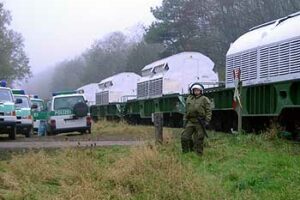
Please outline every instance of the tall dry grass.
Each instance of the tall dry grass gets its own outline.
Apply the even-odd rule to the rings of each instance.
[[[219,199],[225,194],[220,187],[216,187],[221,183],[217,178],[210,176],[199,176],[190,165],[182,162],[176,154],[151,144],[145,146],[135,147],[118,154],[105,149],[96,151],[72,149],[65,151],[61,151],[51,154],[41,151],[37,153],[31,153],[24,155],[16,155],[7,163],[1,166],[7,170],[0,173],[0,196],[4,199]],[[169,146],[163,148],[175,148],[170,143]]]
[[[277,123],[278,122],[272,121],[271,120],[270,125],[262,135],[263,138],[269,140],[274,140],[279,138],[279,133],[284,130],[281,128],[283,127],[279,127],[281,126]]]
[[[153,141],[137,147],[116,147],[96,149],[73,149],[50,152],[41,151],[15,155],[9,160],[0,162],[0,199],[142,199],[258,199],[299,199],[299,193],[300,177],[298,171],[300,163],[299,154],[299,145],[280,140],[272,141],[264,136],[251,134],[234,136],[215,133],[211,133],[205,147],[204,156],[200,158],[192,153],[181,155],[180,146],[174,139],[179,134],[181,130],[164,129],[165,136],[163,145],[153,145]],[[154,136],[154,131],[152,127],[143,127],[147,130],[140,130],[141,126],[133,127],[126,124],[121,126],[110,122],[95,125],[101,129],[100,134],[108,130],[115,131],[115,135],[126,134],[125,130],[137,135],[150,134]]]
[[[131,125],[123,121],[119,122],[103,120],[93,124],[92,129],[92,133],[96,136],[101,136],[109,138],[131,139],[138,140],[153,140],[155,136],[154,127],[155,126],[148,125],[150,126],[136,125]],[[164,128],[164,138],[168,141],[172,138],[174,137],[174,133],[177,134],[178,130],[176,129],[168,128]]]

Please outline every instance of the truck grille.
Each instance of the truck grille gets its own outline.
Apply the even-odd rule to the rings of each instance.
[[[99,105],[105,105],[109,103],[109,92],[107,91],[103,92],[101,92],[96,94],[96,104]]]
[[[163,92],[163,79],[161,78],[157,78],[159,79],[155,79],[143,82],[137,84],[137,97],[140,98],[153,97],[157,96],[161,96]]]

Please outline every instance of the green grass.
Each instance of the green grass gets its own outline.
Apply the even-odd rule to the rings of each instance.
[[[181,154],[178,138],[181,130],[175,129],[168,129],[168,134],[173,132],[175,137],[168,137],[166,143],[161,146],[156,146],[151,143],[138,147],[117,147],[94,149],[78,149],[60,150],[48,152],[42,151],[23,154],[17,154],[6,160],[0,161],[0,198],[7,199],[285,199],[300,199],[300,146],[291,142],[275,138],[271,140],[263,135],[241,135],[235,136],[218,133],[210,133],[210,138],[206,140],[204,156],[199,158],[195,153]]]
[[[221,182],[222,187],[229,195],[231,199],[300,199],[300,194],[296,191],[300,191],[300,149],[299,144],[293,144],[286,141],[276,139],[272,141],[265,140],[263,136],[249,135],[231,136],[217,135],[213,141],[209,141],[205,154],[202,159],[195,158],[195,155],[181,156],[184,162],[191,162],[198,175],[204,175],[209,174],[218,178]]]

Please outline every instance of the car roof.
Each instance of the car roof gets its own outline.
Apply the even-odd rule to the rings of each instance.
[[[28,95],[23,95],[17,94],[13,94],[13,96],[24,97],[28,98],[29,99]]]
[[[11,90],[10,88],[4,87],[0,87],[0,89]]]
[[[53,99],[67,97],[78,97],[76,96],[80,97],[83,97],[84,99],[84,95],[82,94],[65,94],[61,95],[58,95],[53,97]]]
[[[35,98],[29,98],[33,101],[43,101],[44,103],[44,100],[43,99]]]

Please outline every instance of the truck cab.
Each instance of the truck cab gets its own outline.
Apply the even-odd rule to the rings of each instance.
[[[40,124],[41,119],[42,120],[46,120],[47,118],[47,108],[43,99],[40,99],[36,96],[32,96],[30,99],[32,103],[33,107],[32,109],[33,123],[34,124],[33,127],[34,131],[37,132]]]
[[[7,87],[6,86],[6,82],[4,81],[0,81],[0,134],[8,134],[10,139],[15,140],[16,138],[17,131],[16,127],[17,121],[15,106],[15,102],[11,89]],[[18,102],[16,102],[16,103],[20,103]]]
[[[25,93],[20,94],[16,94],[15,90],[14,92],[13,90],[14,96],[14,98],[23,103],[17,104],[16,105],[16,109],[17,123],[17,133],[19,134],[23,134],[27,137],[31,137],[31,136],[33,132],[33,119],[31,111],[31,102],[28,95],[25,95]]]
[[[49,135],[61,133],[72,132],[91,133],[91,118],[89,114],[89,109],[83,94],[78,94],[77,92],[71,93],[73,92],[65,92],[61,93],[54,93],[51,102],[48,104],[49,108],[48,113],[49,111],[49,117],[47,123],[47,131]]]

